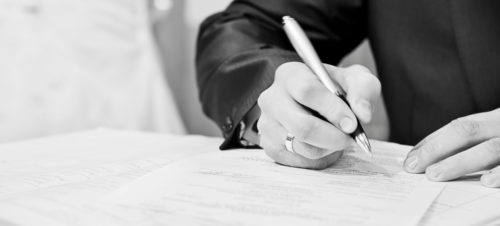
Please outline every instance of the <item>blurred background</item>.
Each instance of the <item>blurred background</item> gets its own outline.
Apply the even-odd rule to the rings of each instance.
[[[228,0],[55,0],[0,0],[0,142],[16,140],[87,129],[98,127],[171,133],[220,136],[220,129],[202,113],[197,91],[194,66],[195,43],[199,25],[206,17],[223,9],[232,1]],[[369,48],[369,44],[365,42],[343,61],[341,65],[362,64],[375,71],[373,60]],[[386,114],[381,100],[374,122],[366,129],[374,138],[385,139],[388,135]]]

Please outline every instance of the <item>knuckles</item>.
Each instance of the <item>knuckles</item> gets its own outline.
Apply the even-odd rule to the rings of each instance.
[[[500,138],[494,138],[489,140],[488,140],[485,149],[486,147],[486,151],[495,158],[498,159],[500,159]]]
[[[313,97],[313,93],[315,92],[316,87],[309,82],[297,82],[291,88],[295,94],[296,98],[300,101],[305,102],[309,100]]]
[[[293,135],[302,140],[307,140],[312,136],[313,136],[318,127],[319,126],[317,121],[312,119],[311,118],[306,116],[302,116],[297,118],[296,123],[293,128],[291,128]]]
[[[343,76],[345,80],[345,83],[349,85],[355,85],[361,87],[369,87],[370,92],[373,92],[373,95],[380,95],[381,91],[381,84],[378,78],[367,68],[361,65],[352,65],[352,66],[345,68],[343,73],[347,76]]]
[[[419,156],[423,157],[432,156],[432,155],[437,153],[437,150],[439,150],[439,146],[440,144],[439,142],[432,141],[428,142],[419,148]]]
[[[266,110],[268,106],[268,102],[272,100],[271,93],[271,89],[273,89],[273,86],[270,87],[262,92],[259,96],[257,100],[257,103],[260,109],[264,111]]]
[[[477,121],[468,119],[460,118],[459,119],[453,120],[450,124],[451,129],[455,132],[462,137],[467,138],[473,138],[477,136],[480,132],[480,123]]]

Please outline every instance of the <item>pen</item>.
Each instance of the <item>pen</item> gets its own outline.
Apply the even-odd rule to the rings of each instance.
[[[345,96],[345,93],[338,83],[332,79],[331,79],[308,38],[296,20],[289,16],[283,16],[283,25],[285,32],[293,47],[304,62],[319,79],[328,90],[339,97],[350,107],[350,106]],[[371,146],[367,137],[359,121],[356,116],[357,123],[357,127],[355,131],[350,134],[363,151],[372,156]]]

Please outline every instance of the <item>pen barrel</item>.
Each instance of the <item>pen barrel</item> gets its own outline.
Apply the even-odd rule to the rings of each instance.
[[[328,90],[339,97],[351,108],[345,96],[345,93],[339,84],[332,78],[331,78],[316,52],[312,44],[309,40],[306,34],[297,22],[292,18],[286,15],[283,19],[283,26],[286,34],[295,50],[304,62],[319,79]],[[369,142],[360,123],[358,118],[356,116],[357,123],[357,127],[355,131],[350,134],[356,141],[364,151],[371,154]]]
[[[307,37],[305,33],[298,23],[292,18],[286,15],[283,19],[283,26],[286,34],[295,50],[304,62],[311,70],[316,75],[329,91],[337,95],[343,95],[344,92],[340,85],[331,78],[324,65],[323,65],[312,44]]]

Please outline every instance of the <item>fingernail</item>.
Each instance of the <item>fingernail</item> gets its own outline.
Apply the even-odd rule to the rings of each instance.
[[[341,129],[345,132],[348,133],[352,132],[354,129],[354,125],[353,120],[347,117],[343,117],[345,118],[341,119],[340,124]]]
[[[489,173],[484,174],[481,180],[482,184],[488,187],[497,187],[498,181],[497,177],[495,175],[491,174],[491,171],[487,172]]]
[[[443,170],[443,165],[442,163],[439,163],[432,165],[427,168],[426,171],[427,176],[432,180],[439,180]]]
[[[365,100],[361,100],[356,104],[358,104],[358,108],[361,109],[361,113],[362,115],[361,117],[367,121],[371,120],[371,115],[373,106],[367,101]]]
[[[410,171],[413,171],[416,167],[418,163],[418,158],[416,156],[412,156],[406,160],[406,169]]]

